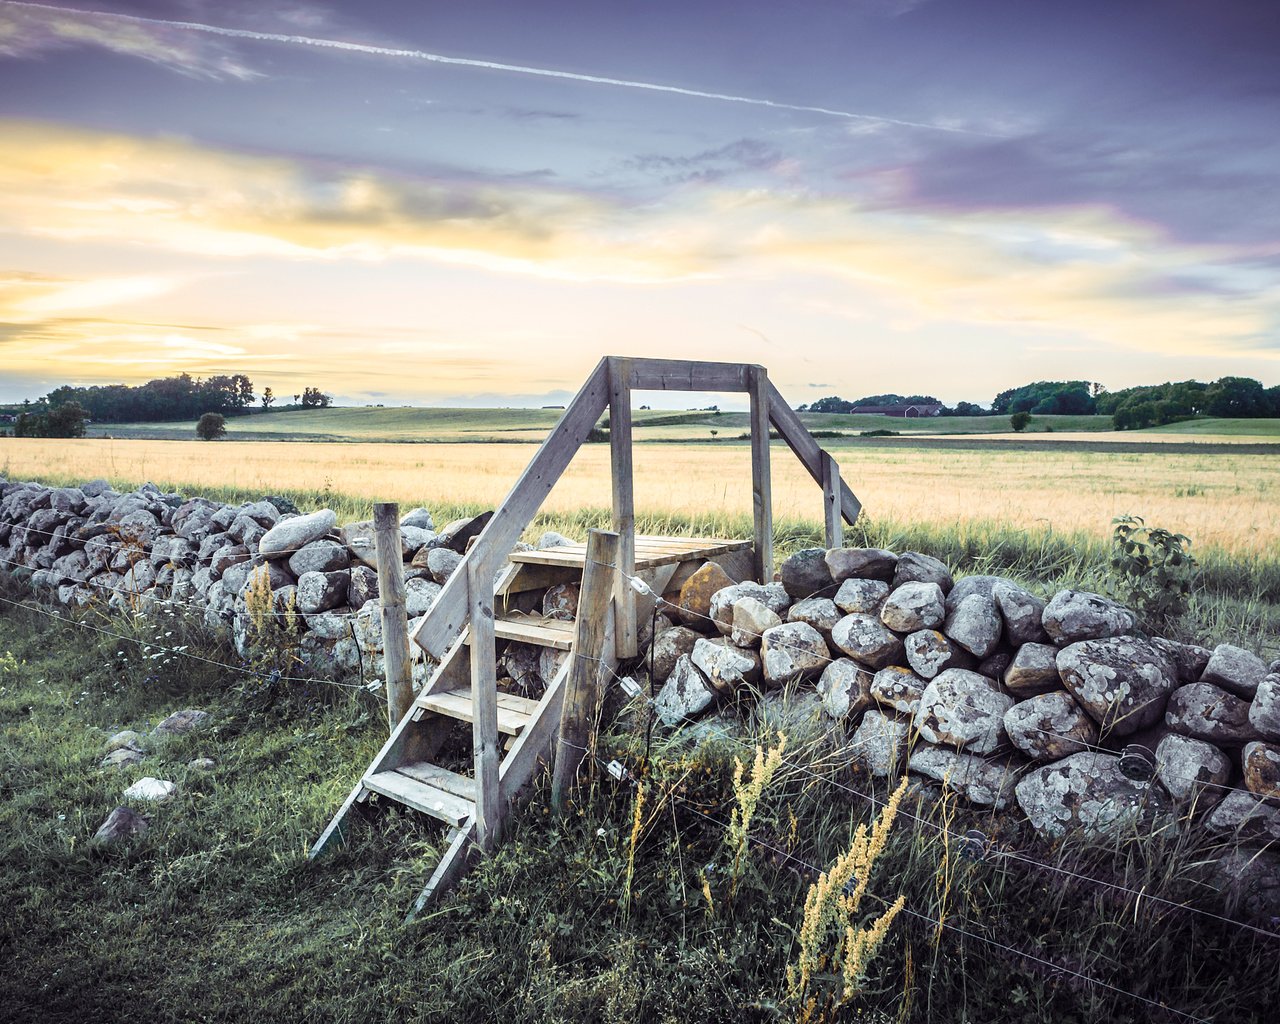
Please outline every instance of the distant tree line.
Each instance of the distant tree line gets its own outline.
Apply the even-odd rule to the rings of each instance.
[[[82,387],[62,386],[52,391],[39,402],[25,407],[30,416],[45,416],[64,406],[75,404],[89,420],[99,423],[193,421],[207,413],[215,413],[225,416],[246,415],[255,402],[255,388],[250,378],[243,374],[213,376],[204,379],[185,374],[157,379],[138,386],[120,384]],[[294,408],[325,408],[331,404],[332,397],[313,387],[308,387],[294,397]],[[262,409],[269,410],[276,400],[272,390],[266,387],[262,397]]]
[[[1242,418],[1280,417],[1280,386],[1266,388],[1256,379],[1240,377],[1224,377],[1209,383],[1191,381],[1134,387],[1110,393],[1099,383],[1080,380],[1066,381],[1038,381],[998,393],[988,409],[971,402],[960,402],[954,407],[943,406],[943,415],[955,416],[1014,415],[1111,415],[1116,429],[1134,429],[1165,424],[1199,416]],[[851,401],[832,396],[798,407],[796,411],[847,414],[858,406],[904,406],[939,402],[935,397],[922,395],[901,396],[893,393],[869,396]]]

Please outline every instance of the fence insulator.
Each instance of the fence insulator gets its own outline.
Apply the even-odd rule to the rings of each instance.
[[[976,862],[981,862],[986,860],[991,848],[991,841],[982,831],[975,829],[970,829],[965,834],[961,842],[961,856],[965,859]]]
[[[1149,782],[1154,778],[1156,771],[1156,758],[1150,749],[1140,744],[1129,744],[1122,751],[1119,759],[1118,768],[1125,777],[1136,782]]]

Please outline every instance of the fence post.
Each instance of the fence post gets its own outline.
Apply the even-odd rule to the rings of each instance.
[[[616,560],[620,546],[618,533],[593,529],[589,535],[573,645],[552,776],[552,805],[555,813],[564,814],[569,794],[576,784],[578,770],[587,750],[593,746],[592,734],[603,686],[607,614],[614,584]]]
[[[375,503],[374,508],[374,524],[387,694],[388,723],[392,731],[409,710],[414,700],[408,628],[402,548],[397,503]]]
[[[820,454],[822,469],[822,486],[824,498],[825,545],[829,548],[843,548],[843,528],[841,496],[841,478],[838,464],[830,453],[824,450]]]
[[[502,808],[499,798],[499,768],[502,756],[498,748],[498,668],[493,603],[493,568],[483,550],[476,546],[463,562],[467,572],[467,600],[471,610],[471,743],[476,783],[476,839],[484,853],[491,853],[502,837]]]

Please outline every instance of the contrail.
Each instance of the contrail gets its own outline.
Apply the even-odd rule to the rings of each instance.
[[[678,95],[682,96],[824,115],[837,118],[959,134],[984,135],[988,133],[957,127],[898,119],[819,106],[797,104],[641,81],[586,74],[531,66],[450,56],[418,50],[392,48],[318,37],[272,33],[210,25],[204,23],[151,18],[127,14],[71,8],[16,0],[0,0],[3,5],[176,29],[244,40],[297,45],[377,56],[417,60],[440,64],[497,71]]]

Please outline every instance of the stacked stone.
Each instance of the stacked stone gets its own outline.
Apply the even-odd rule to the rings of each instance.
[[[275,615],[282,624],[292,606],[303,657],[315,671],[380,678],[382,646],[373,524],[370,520],[338,527],[336,513],[327,509],[301,516],[286,499],[273,498],[233,505],[164,492],[151,483],[121,495],[102,479],[79,487],[55,488],[0,479],[0,568],[28,577],[31,587],[74,609],[101,604],[113,610],[147,612],[166,606],[195,610],[212,631],[230,631],[242,656],[248,652],[253,627],[247,599],[254,587],[269,581]],[[413,624],[429,610],[444,581],[457,568],[468,541],[482,530],[490,515],[458,520],[437,531],[426,508],[414,508],[401,518],[401,533],[406,582],[406,605]]]
[[[688,580],[653,639],[653,676],[661,684],[657,712],[669,726],[703,713],[744,685],[770,689],[812,680],[825,715],[846,730],[849,753],[879,778],[910,772],[943,782],[972,804],[1000,809],[1017,806],[1041,833],[1055,838],[1073,830],[1105,834],[1174,812],[1192,816],[1211,830],[1280,841],[1280,675],[1249,651],[1225,643],[1213,649],[1136,635],[1133,612],[1102,595],[1064,589],[1047,602],[1011,579],[983,574],[954,580],[946,565],[928,555],[870,549],[806,549],[786,559],[774,584],[734,583],[712,562]],[[1147,780],[1121,770],[1121,753],[1131,743],[1155,752],[1155,776]]]

